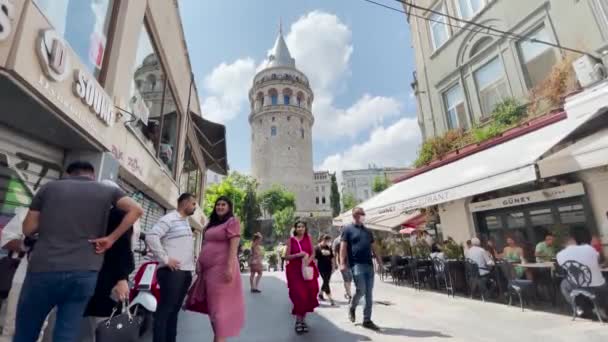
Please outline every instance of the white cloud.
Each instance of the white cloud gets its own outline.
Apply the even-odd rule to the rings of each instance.
[[[226,122],[237,117],[242,110],[245,104],[248,103],[248,92],[255,74],[256,65],[253,59],[248,58],[239,59],[230,64],[222,63],[213,69],[211,73],[204,78],[203,87],[207,96],[203,97],[202,110],[203,115],[210,120],[218,122]]]
[[[318,11],[313,11],[297,20],[291,27],[286,39],[287,44],[296,62],[297,67],[309,77],[315,96],[313,104],[313,113],[315,117],[314,136],[315,140],[330,141],[346,136],[354,137],[359,133],[379,124],[386,118],[398,116],[402,105],[392,97],[372,96],[366,93],[348,108],[340,108],[334,104],[335,94],[340,86],[350,75],[350,60],[353,50],[351,30],[335,15]]]
[[[417,122],[415,118],[403,118],[388,127],[379,127],[373,130],[368,140],[360,144],[355,144],[342,153],[332,155],[327,157],[316,169],[319,170],[328,170],[332,172],[337,172],[341,177],[341,171],[343,170],[367,168],[369,164],[375,164],[379,166],[410,166],[414,159],[421,140],[420,131]]]

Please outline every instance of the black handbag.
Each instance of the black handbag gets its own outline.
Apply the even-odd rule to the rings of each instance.
[[[113,310],[110,318],[99,323],[95,332],[96,342],[136,342],[140,341],[140,333],[143,322],[143,317],[131,313],[127,303],[122,304],[122,313],[115,315],[119,310],[120,303]]]
[[[0,260],[0,298],[5,299],[7,298],[11,288],[13,279],[20,262],[20,258],[13,258],[12,255],[14,253],[10,253],[9,255],[1,259]]]

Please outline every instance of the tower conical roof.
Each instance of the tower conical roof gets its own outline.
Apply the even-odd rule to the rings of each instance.
[[[278,36],[277,37],[273,49],[268,58],[267,68],[274,67],[290,67],[295,68],[295,59],[291,55],[283,36],[282,27],[280,27]]]

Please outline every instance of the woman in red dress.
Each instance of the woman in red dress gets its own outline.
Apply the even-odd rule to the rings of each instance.
[[[314,260],[313,245],[305,222],[297,221],[294,226],[293,236],[288,241],[285,255],[288,262],[286,269],[287,285],[289,289],[289,296],[293,304],[292,314],[296,316],[295,331],[299,334],[308,332],[308,327],[305,320],[305,316],[313,311],[319,304],[317,297],[319,291],[318,278],[319,273]],[[307,265],[313,267],[313,277],[309,280],[305,280],[303,274],[303,265]]]

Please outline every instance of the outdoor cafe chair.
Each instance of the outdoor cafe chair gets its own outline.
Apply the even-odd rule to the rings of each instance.
[[[432,259],[434,273],[434,277],[436,282],[437,289],[441,289],[441,283],[443,282],[448,296],[452,295],[454,298],[455,294],[452,277],[449,269],[449,265],[442,259],[436,257]]]
[[[467,258],[465,261],[465,276],[469,290],[471,299],[473,298],[475,291],[479,290],[482,301],[486,302],[485,301],[486,291],[487,283],[486,285],[487,276],[482,277],[480,274],[480,269],[481,269],[477,263],[471,259]]]
[[[577,261],[572,260],[568,260],[561,265],[561,268],[566,271],[567,275],[566,280],[575,287],[570,293],[571,305],[573,313],[573,322],[576,318],[577,314],[576,298],[582,296],[591,301],[594,307],[598,320],[603,323],[603,320],[599,308],[600,306],[598,302],[599,298],[598,293],[591,287],[589,287],[592,281],[592,274],[589,267]]]
[[[524,307],[523,300],[526,294],[529,294],[534,288],[534,283],[530,280],[518,279],[514,266],[508,261],[500,260],[502,261],[497,262],[497,265],[507,281],[507,289],[506,294],[509,300],[508,304],[512,306],[512,297],[514,292],[518,297],[519,301],[522,312],[524,311]]]
[[[391,255],[387,257],[382,257],[383,264],[382,267],[380,275],[380,279],[384,281],[387,275],[391,275],[393,273],[391,272],[393,264]]]

